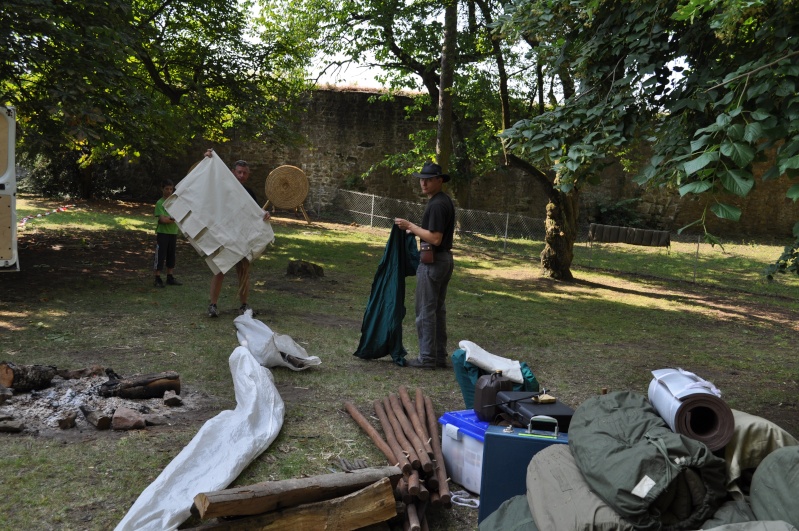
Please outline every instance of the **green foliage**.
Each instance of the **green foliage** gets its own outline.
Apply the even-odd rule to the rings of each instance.
[[[81,2],[52,2],[44,0],[10,0],[0,5],[0,40],[7,51],[0,60],[0,100],[17,108],[21,130],[19,151],[32,160],[41,157],[61,157],[60,152],[75,152],[76,173],[87,174],[86,169],[108,159],[153,163],[183,151],[195,137],[224,142],[234,132],[239,137],[280,136],[282,121],[292,114],[298,94],[306,87],[302,74],[311,54],[312,34],[301,33],[286,14],[279,12],[280,2],[269,13],[282,16],[275,21],[263,15],[258,26],[249,17],[250,2],[229,2],[225,0],[182,0],[166,3],[149,0],[89,0]],[[286,31],[279,31],[278,23],[284,23]],[[103,172],[92,169],[87,173],[98,175]]]
[[[641,184],[678,187],[681,194],[707,194],[711,212],[724,219],[739,219],[740,210],[725,203],[724,195],[744,197],[755,187],[753,164],[768,164],[763,180],[799,174],[799,47],[799,10],[793,0],[770,0],[735,2],[704,0],[648,2],[641,0],[526,1],[509,4],[497,28],[504,34],[534,35],[560,45],[560,57],[567,57],[581,83],[574,95],[542,115],[519,121],[501,135],[510,151],[537,164],[551,165],[558,171],[562,189],[578,186],[629,144],[644,140],[653,150],[652,158],[635,179]],[[564,28],[559,41],[550,37],[553,28]],[[799,191],[791,188],[788,197],[799,197]]]
[[[793,244],[785,247],[781,256],[776,261],[765,268],[763,273],[769,280],[773,280],[776,273],[793,273],[799,276],[799,221],[793,226],[793,234],[796,239]]]
[[[597,207],[599,212],[596,218],[596,222],[607,225],[623,226],[628,227],[643,228],[644,224],[640,216],[635,208],[635,204],[639,202],[639,199],[633,198],[619,201],[611,204],[601,204]]]

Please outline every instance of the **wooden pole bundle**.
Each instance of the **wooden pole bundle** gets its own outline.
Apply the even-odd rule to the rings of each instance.
[[[403,474],[394,491],[395,499],[400,500],[405,507],[404,529],[422,530],[428,527],[423,511],[429,506],[443,506],[448,508],[452,506],[436,415],[430,397],[425,397],[422,390],[417,388],[413,399],[405,386],[400,386],[397,394],[390,393],[386,398],[374,400],[373,406],[383,432],[382,437],[363,415],[349,402],[345,403],[346,409],[389,460],[390,464],[401,467]]]

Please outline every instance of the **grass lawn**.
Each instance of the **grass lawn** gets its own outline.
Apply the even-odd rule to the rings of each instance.
[[[238,344],[233,323],[237,308],[235,272],[227,275],[219,305],[221,317],[206,317],[211,272],[190,245],[180,238],[176,274],[183,286],[157,289],[152,286],[152,205],[110,202],[79,204],[73,209],[29,221],[18,233],[21,272],[0,274],[0,361],[74,369],[100,364],[122,375],[178,371],[184,394],[200,406],[169,424],[136,431],[57,430],[17,434],[0,433],[4,459],[0,460],[0,529],[112,529],[140,494],[211,416],[235,406],[227,359]],[[764,289],[756,273],[781,253],[781,246],[763,246],[736,266],[725,256],[723,263],[703,262],[703,269],[725,268],[724,277],[739,275],[733,283],[697,284],[575,266],[575,283],[557,283],[539,276],[537,262],[459,245],[455,252],[456,268],[447,298],[450,351],[462,340],[472,341],[492,353],[526,362],[549,392],[574,407],[603,388],[646,392],[654,368],[681,367],[715,383],[731,407],[764,417],[799,436],[797,336],[799,329],[799,281],[778,277],[779,290]],[[285,422],[276,441],[243,472],[234,485],[328,473],[333,458],[364,459],[372,466],[383,466],[386,460],[345,411],[342,403],[350,401],[377,424],[371,404],[403,386],[431,397],[437,414],[465,408],[452,371],[419,371],[394,365],[389,358],[367,361],[354,357],[371,283],[388,237],[388,230],[302,220],[279,212],[273,223],[277,242],[253,265],[250,303],[259,318],[277,333],[287,334],[323,363],[301,373],[276,367],[274,380],[286,404]],[[428,513],[431,530],[476,529],[477,510],[457,506]],[[403,338],[410,357],[418,352],[413,317],[415,278],[408,277]],[[307,279],[286,276],[288,261],[302,259],[324,268],[323,278]],[[19,217],[50,211],[60,204],[26,196],[18,200]],[[631,247],[614,260],[640,260]]]

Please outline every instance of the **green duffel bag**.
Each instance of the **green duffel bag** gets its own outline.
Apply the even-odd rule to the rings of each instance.
[[[698,529],[705,520],[711,517],[726,496],[726,466],[724,460],[712,454],[703,443],[672,432],[642,394],[631,392],[616,392],[590,398],[576,409],[569,428],[569,446],[576,462],[590,488],[622,517],[641,530],[669,530]]]

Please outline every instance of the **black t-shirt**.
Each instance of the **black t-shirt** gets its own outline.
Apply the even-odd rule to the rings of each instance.
[[[433,232],[441,232],[443,235],[440,245],[435,248],[436,251],[451,250],[452,248],[455,222],[455,208],[449,196],[443,192],[437,192],[429,201],[425,209],[422,219],[421,227]]]
[[[249,187],[245,185],[242,185],[244,188],[256,203],[258,202],[256,196],[255,192]]]

